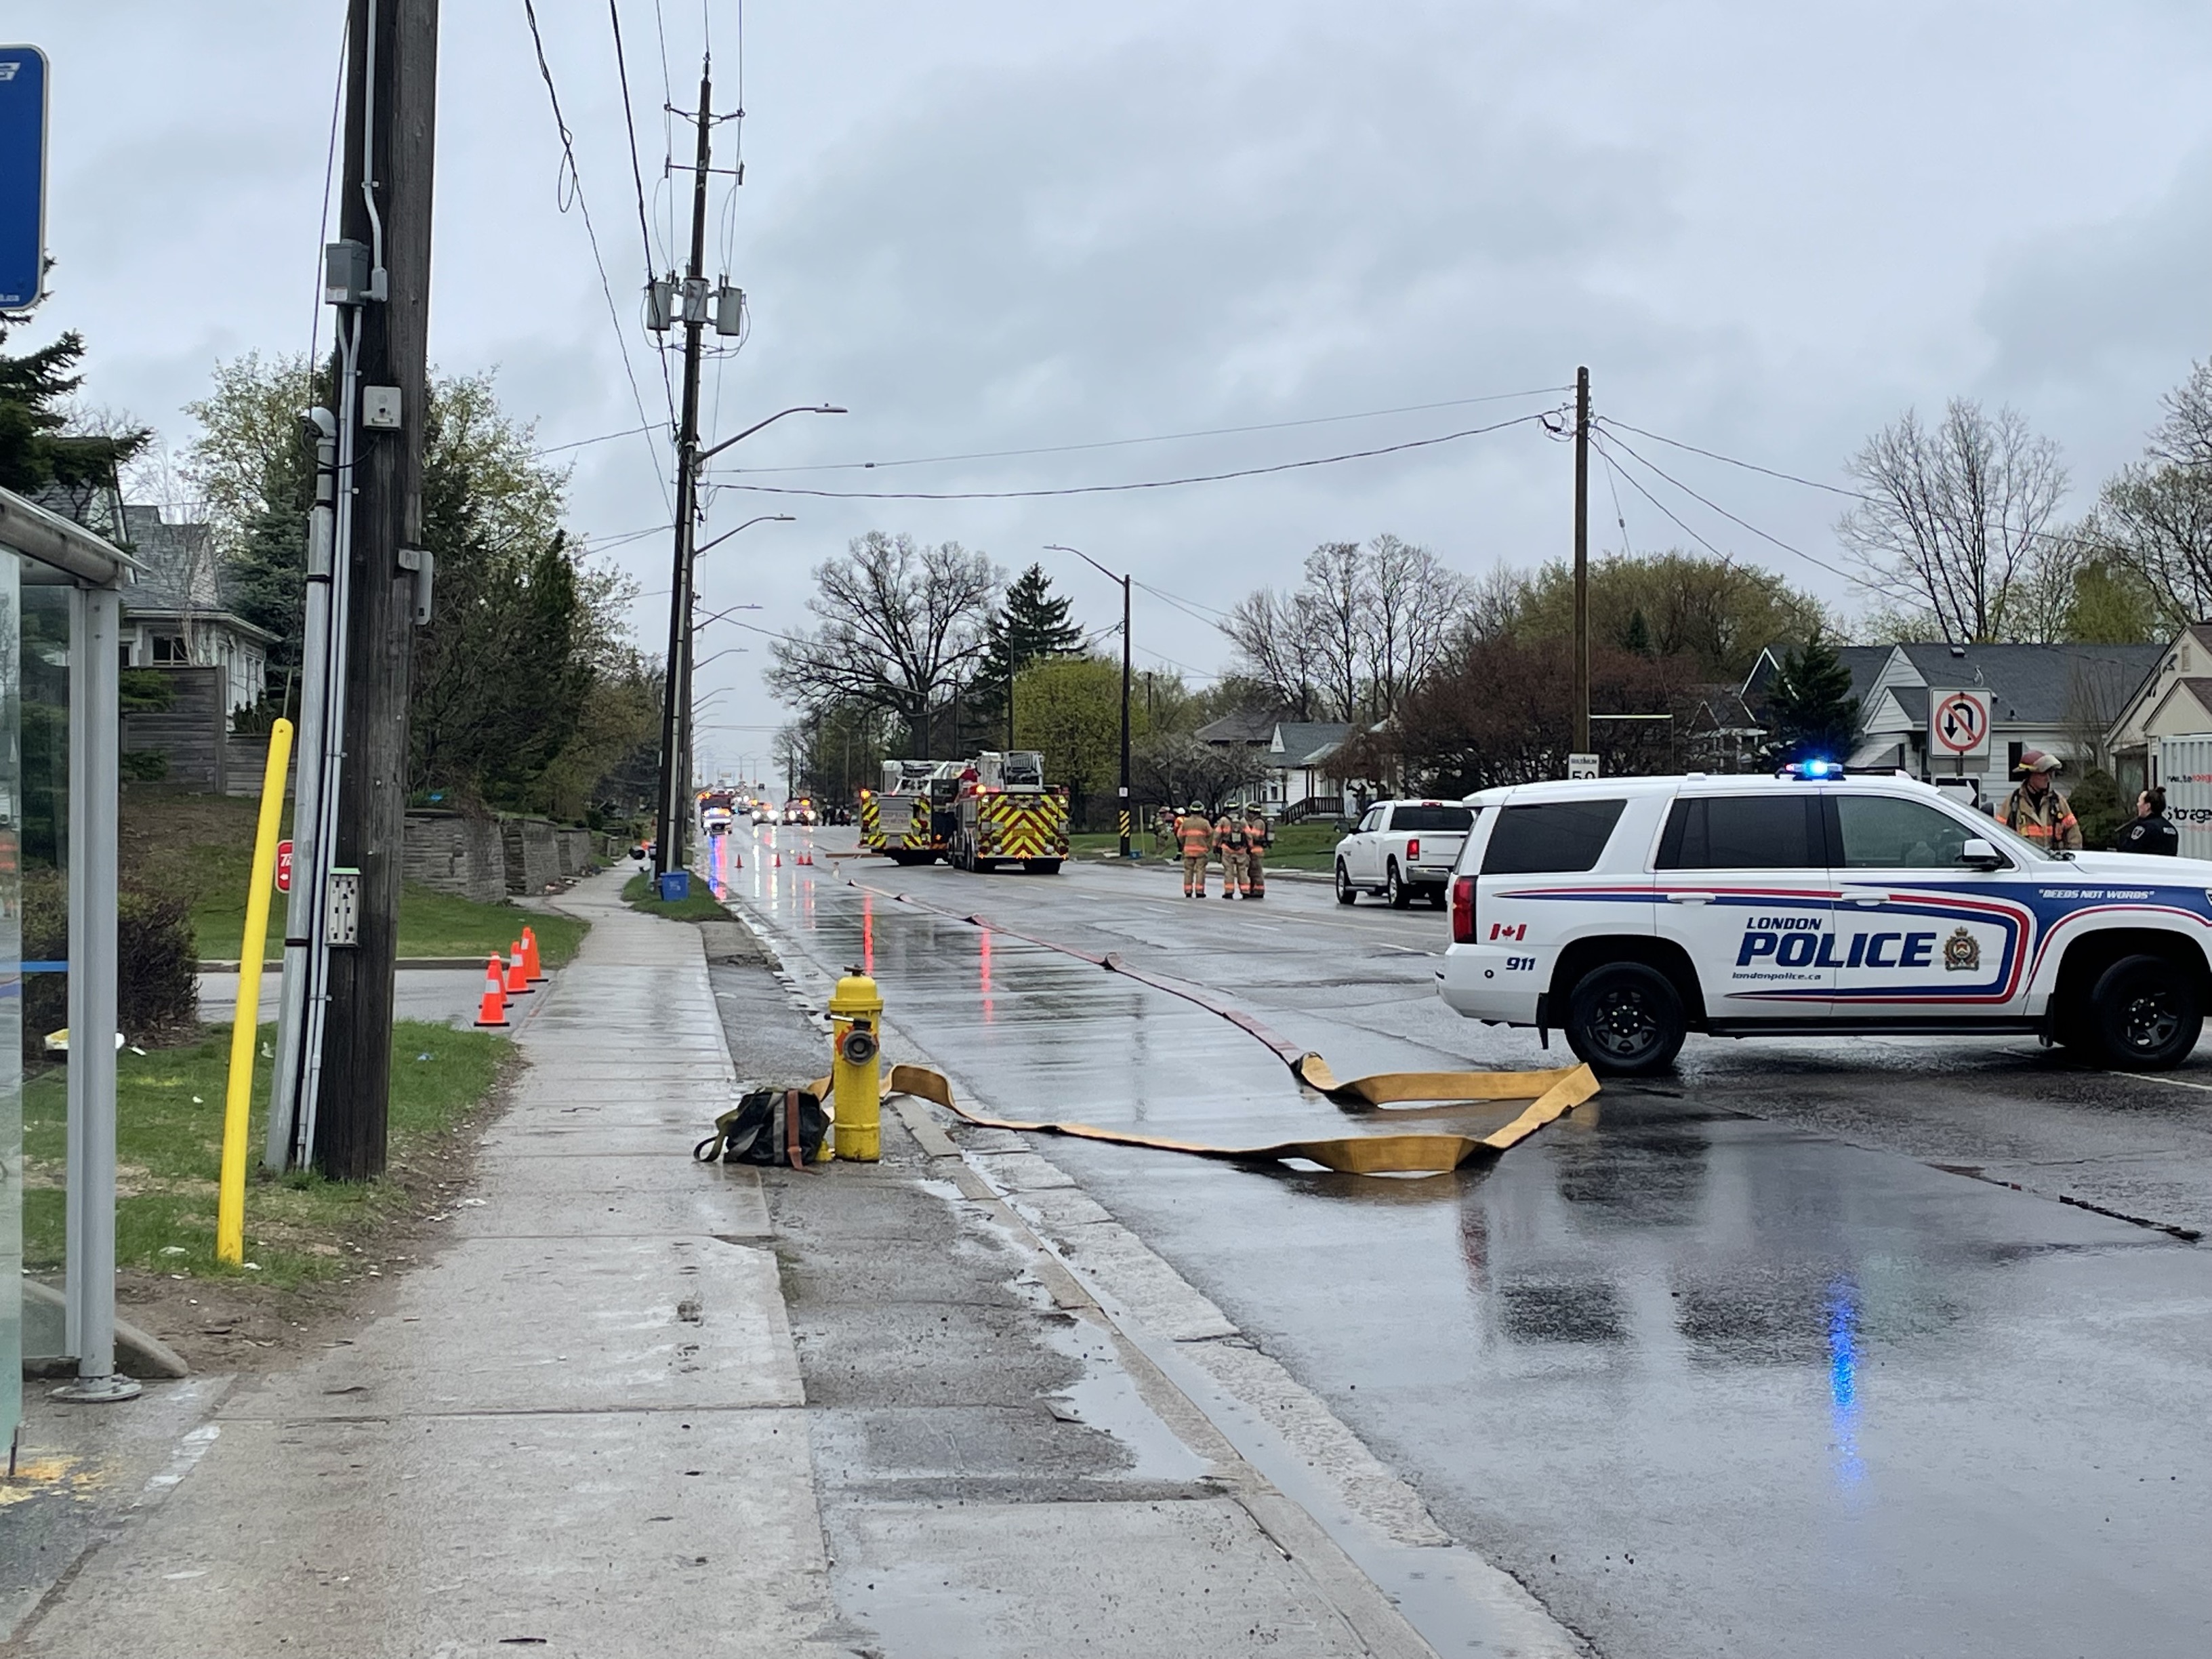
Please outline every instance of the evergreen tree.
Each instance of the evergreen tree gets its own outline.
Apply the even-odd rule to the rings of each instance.
[[[979,709],[986,707],[994,711],[994,725],[1002,732],[1008,690],[1020,672],[1032,663],[1080,654],[1085,644],[1084,630],[1070,620],[1072,599],[1052,592],[1050,580],[1040,564],[1033,564],[1008,587],[1004,603],[986,622],[987,648],[975,678],[974,696]]]
[[[1657,654],[1643,609],[1639,606],[1633,610],[1621,640],[1621,649],[1634,654],[1649,657]]]
[[[1789,649],[1768,693],[1768,711],[1776,728],[1775,754],[1782,763],[1819,757],[1840,762],[1847,759],[1854,738],[1860,700],[1850,694],[1850,678],[1834,647],[1816,629],[1802,647]]]
[[[143,428],[116,435],[62,435],[69,420],[64,402],[82,385],[82,376],[70,373],[85,354],[82,336],[70,331],[51,344],[17,358],[0,353],[0,487],[29,494],[53,483],[69,486],[112,483],[118,466],[142,448],[152,434]],[[7,339],[5,328],[0,328],[0,345]]]

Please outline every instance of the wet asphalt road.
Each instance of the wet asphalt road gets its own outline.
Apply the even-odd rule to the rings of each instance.
[[[1519,1578],[1603,1655],[2196,1655],[2212,1650],[2212,1589],[2203,1569],[2212,1504],[2212,1248],[2061,1202],[2067,1196],[2169,1227],[2212,1231],[2212,1050],[2160,1080],[2088,1073],[2021,1040],[1735,1043],[1692,1038],[1678,1076],[1654,1087],[1618,1086],[1489,1168],[1417,1182],[1255,1170],[1064,1139],[1043,1149],[1320,1395],[1422,1493],[1443,1524]],[[1073,866],[1058,878],[988,877],[827,857],[851,832],[820,831],[818,863],[794,862],[817,837],[783,830],[781,871],[743,834],[730,890],[827,966],[865,961],[881,981],[892,1018],[988,1107],[1010,1115],[1071,1115],[1203,1139],[1267,1138],[1345,1121],[1327,1103],[1302,1099],[1268,1052],[1222,1019],[1084,963],[900,904],[896,892],[1228,991],[1346,1074],[1452,1063],[1540,1065],[1535,1038],[1459,1021],[1432,994],[1443,917],[1336,905],[1326,887],[1277,882],[1265,906],[1184,900],[1165,872]]]

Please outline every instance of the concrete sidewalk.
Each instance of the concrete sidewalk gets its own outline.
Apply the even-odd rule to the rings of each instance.
[[[520,1039],[532,1062],[509,1114],[487,1133],[480,1204],[456,1212],[457,1240],[432,1264],[401,1283],[389,1312],[312,1366],[240,1389],[215,1415],[213,1443],[166,1500],[91,1557],[21,1639],[27,1653],[60,1656],[467,1656],[532,1648],[584,1656],[684,1653],[774,1656],[849,1652],[811,1638],[832,1618],[799,1382],[757,1182],[750,1172],[691,1164],[688,1150],[727,1096],[732,1074],[696,928],[642,917],[620,904],[618,872],[583,883],[562,903],[595,924],[576,962],[560,974]]]

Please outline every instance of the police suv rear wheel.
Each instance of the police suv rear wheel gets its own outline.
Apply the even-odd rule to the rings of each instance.
[[[1341,860],[1336,862],[1334,873],[1336,902],[1340,905],[1350,906],[1357,902],[1357,891],[1349,880],[1346,867]]]
[[[2178,1065],[2194,1050],[2202,1031],[2203,1015],[2202,997],[2194,981],[2174,963],[2151,955],[2135,955],[2115,963],[2100,976],[2091,997],[2092,1022],[2098,1042],[2110,1064],[2160,1069]]]
[[[1667,976],[1643,963],[1610,963],[1589,971],[1577,983],[1571,995],[1565,1033],[1571,1050],[1595,1071],[1607,1075],[1641,1076],[1662,1071],[1673,1062],[1684,1040],[1686,1024],[1680,997]]]

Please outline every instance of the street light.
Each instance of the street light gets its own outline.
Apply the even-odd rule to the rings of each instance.
[[[744,522],[694,550],[692,556],[695,559],[743,531],[756,524],[765,522],[795,522],[793,515],[782,514],[756,516]]]
[[[1112,580],[1119,581],[1123,592],[1121,699],[1120,735],[1120,769],[1118,798],[1119,855],[1126,859],[1132,856],[1131,837],[1130,716],[1131,697],[1131,642],[1130,623],[1131,577],[1126,574],[1118,576],[1078,549],[1060,544],[1047,544],[1046,550],[1073,554]]]
[[[802,413],[841,415],[848,411],[842,406],[811,405],[786,408],[703,450],[698,447],[696,434],[695,387],[687,386],[687,404],[678,455],[678,506],[659,762],[659,798],[655,850],[655,875],[682,867],[680,841],[686,818],[679,800],[680,789],[688,787],[688,763],[678,739],[678,718],[690,693],[689,649],[693,584],[696,477],[705,460],[789,415]],[[679,786],[679,764],[687,767]]]

